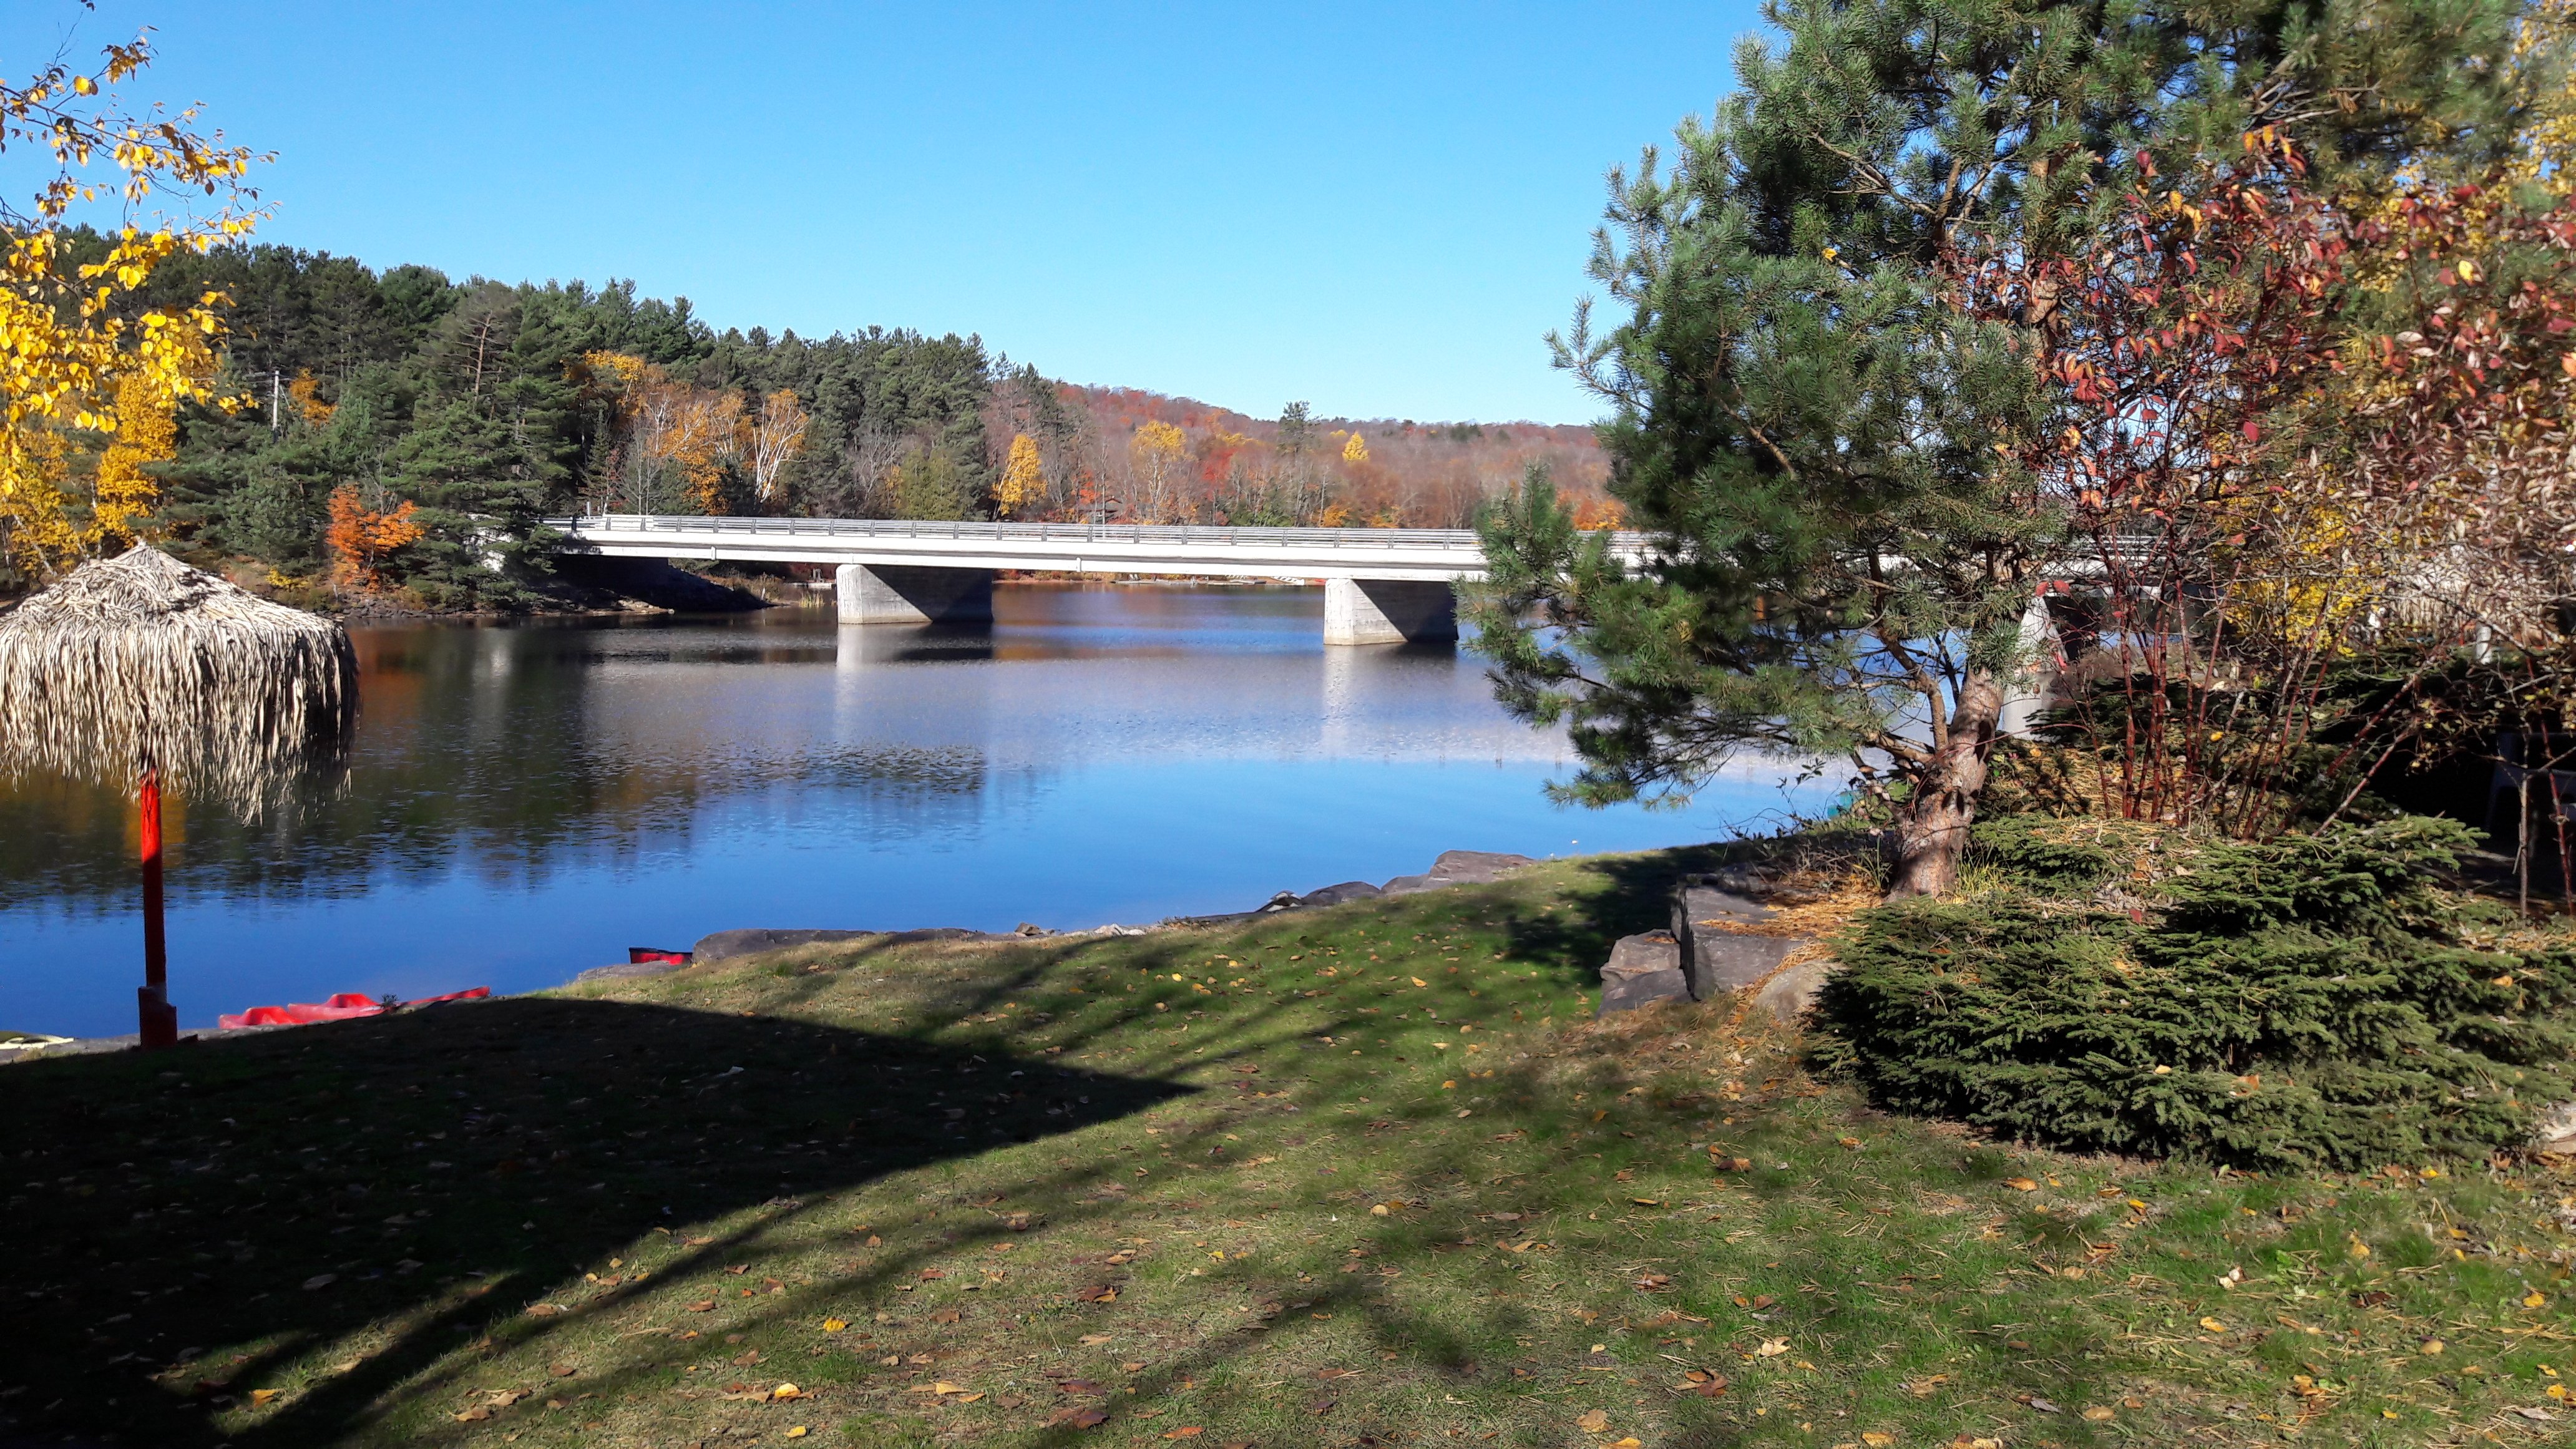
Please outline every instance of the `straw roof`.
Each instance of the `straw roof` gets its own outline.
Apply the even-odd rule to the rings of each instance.
[[[341,625],[267,600],[144,545],[117,558],[92,562],[0,616],[0,777],[41,771],[98,781],[132,793],[143,762],[157,764],[165,787],[256,814],[301,772],[343,765],[357,701],[355,655]]]

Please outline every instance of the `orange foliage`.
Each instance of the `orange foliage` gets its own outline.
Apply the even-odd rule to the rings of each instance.
[[[1626,519],[1623,505],[1617,499],[1602,495],[1587,495],[1576,500],[1572,512],[1572,522],[1577,529],[1587,531],[1606,529],[1616,530],[1625,527]]]
[[[384,587],[381,565],[391,553],[421,538],[424,529],[414,520],[416,506],[406,499],[389,509],[365,502],[357,485],[344,483],[330,496],[326,541],[333,557],[332,579],[335,586],[351,592],[372,593]]]

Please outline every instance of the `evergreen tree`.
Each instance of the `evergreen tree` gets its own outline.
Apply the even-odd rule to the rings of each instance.
[[[1535,487],[1485,522],[1492,577],[1474,602],[1504,701],[1533,722],[1567,721],[1585,766],[1566,794],[1593,803],[1687,791],[1745,746],[1845,761],[1896,821],[1895,895],[1940,894],[1952,883],[2005,702],[2032,651],[2025,622],[2064,530],[2057,503],[1992,445],[2038,418],[2023,324],[1970,322],[1945,297],[1940,264],[1967,237],[2044,254],[2097,222],[2101,197],[2140,178],[2145,149],[2169,172],[2267,125],[2293,137],[2332,185],[2369,186],[2401,165],[2502,144],[2512,106],[2513,0],[2223,0],[2216,6],[1993,0],[1773,0],[1773,43],[1748,39],[1737,57],[1740,87],[1709,123],[1685,122],[1668,175],[1651,149],[1633,178],[1616,172],[1591,274],[1628,317],[1596,340],[1581,310],[1557,358],[1614,409],[1601,434],[1613,460],[1612,490],[1655,543],[1652,561],[1630,574]]]

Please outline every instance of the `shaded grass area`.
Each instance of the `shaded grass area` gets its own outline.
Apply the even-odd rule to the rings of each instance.
[[[35,1062],[0,1075],[0,1193],[15,1250],[0,1337],[0,1439],[134,1444],[1163,1444],[1830,1445],[2555,1442],[2572,1422],[2550,1390],[2576,1377],[2568,1280],[2576,1180],[2529,1166],[2256,1179],[1990,1145],[1942,1125],[1884,1117],[1798,1069],[1795,1044],[1709,1005],[1590,1026],[1591,972],[1614,936],[1658,924],[1677,853],[1552,864],[1503,883],[1134,938],[817,946],[642,982],[200,1045],[175,1054]]]

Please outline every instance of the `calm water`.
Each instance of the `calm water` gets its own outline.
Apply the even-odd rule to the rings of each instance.
[[[356,630],[364,716],[347,791],[254,829],[207,811],[182,812],[170,872],[172,991],[184,1025],[209,1027],[218,1012],[345,991],[414,996],[484,984],[506,992],[556,984],[635,945],[685,947],[706,932],[737,926],[1071,928],[1254,907],[1274,892],[1420,871],[1449,847],[1563,855],[1710,840],[1808,803],[1765,776],[1729,780],[1681,812],[1560,810],[1540,790],[1572,768],[1563,740],[1515,725],[1493,704],[1479,657],[1446,648],[1323,648],[1320,589],[1005,587],[991,630],[842,628],[827,609],[784,609],[743,617]],[[0,1027],[84,1035],[131,1031],[140,956],[129,806],[105,793],[41,785],[0,795]]]

